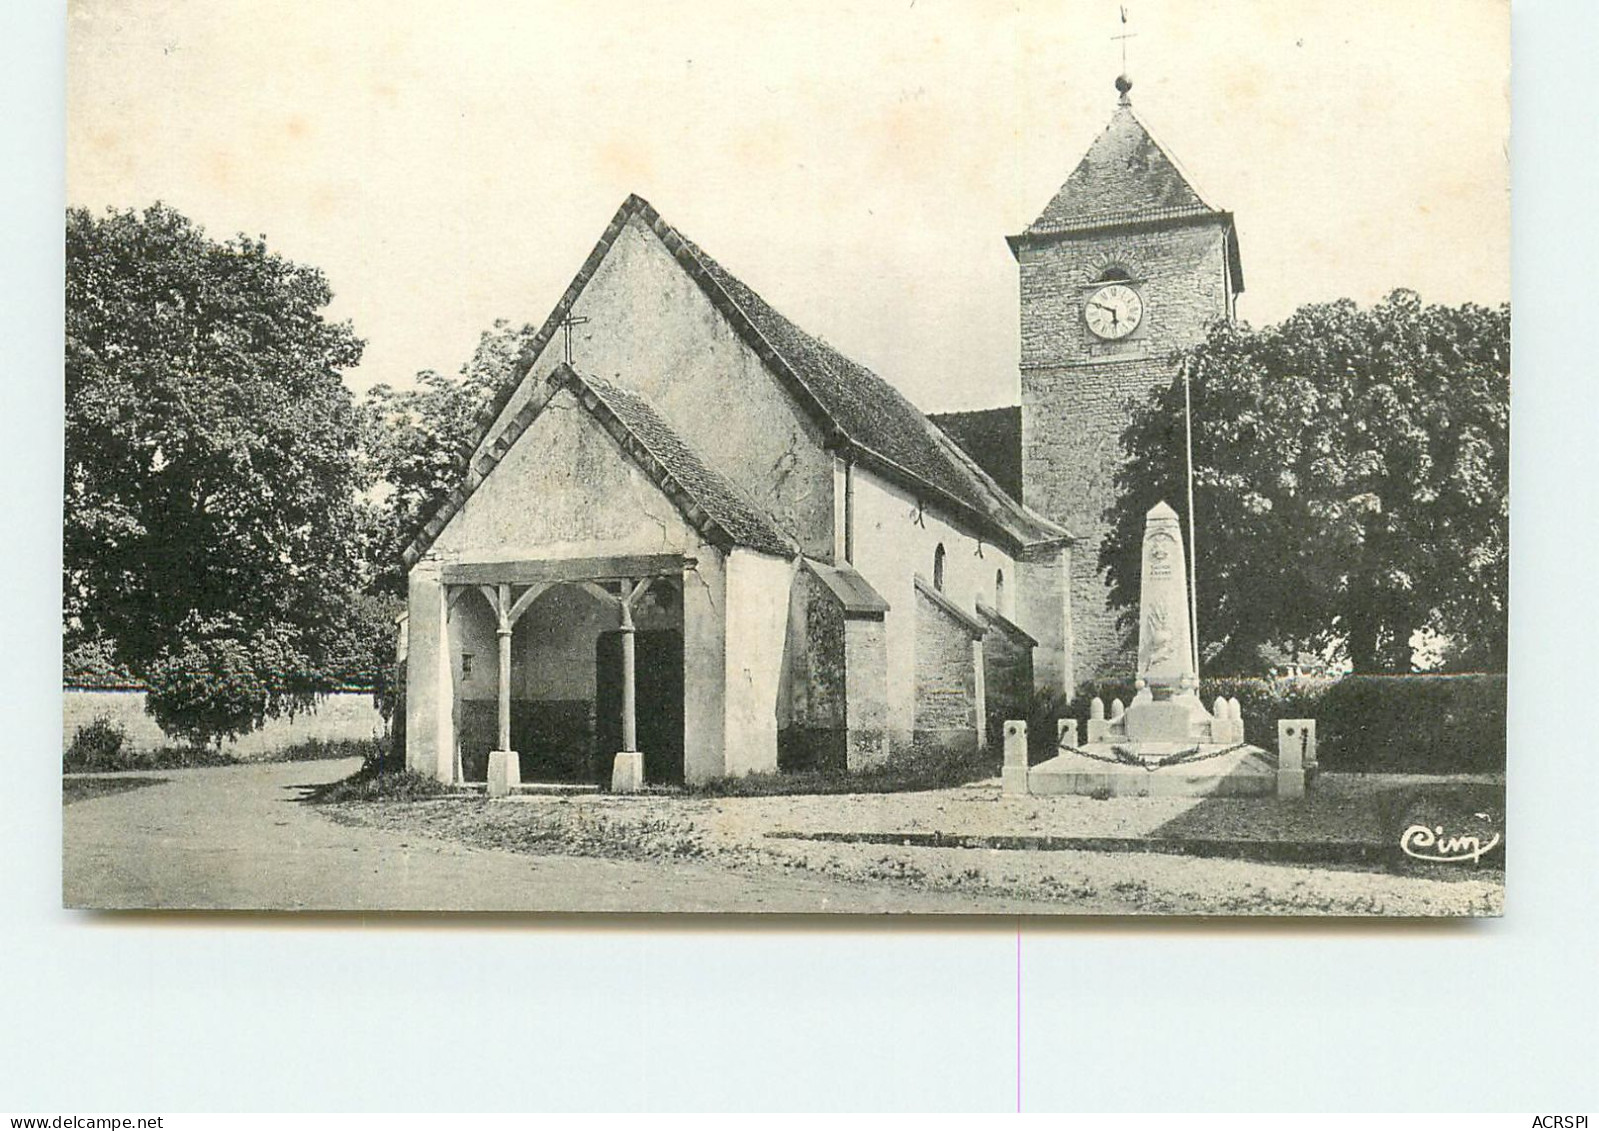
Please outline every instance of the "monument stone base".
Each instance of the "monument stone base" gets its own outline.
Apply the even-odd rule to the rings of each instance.
[[[1201,744],[1191,758],[1179,764],[1152,769],[1115,760],[1115,749],[1111,743],[1096,743],[1081,748],[1087,754],[1067,751],[1030,769],[1027,778],[1027,791],[1034,795],[1076,795],[1122,797],[1197,797],[1204,796],[1237,797],[1274,796],[1278,791],[1278,769],[1258,747],[1227,748],[1229,744]],[[1176,742],[1144,742],[1131,752],[1135,757],[1152,760],[1193,749],[1195,744]]]
[[[619,793],[640,791],[644,784],[644,756],[642,752],[618,752],[614,758],[611,791]]]
[[[508,796],[520,783],[520,766],[519,755],[516,751],[496,750],[490,752],[487,774],[487,795],[494,797]]]

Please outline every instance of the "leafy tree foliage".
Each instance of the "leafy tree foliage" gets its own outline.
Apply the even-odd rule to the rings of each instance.
[[[358,364],[363,344],[348,325],[323,318],[332,294],[322,273],[269,252],[263,239],[212,240],[179,213],[158,203],[145,211],[67,212],[64,587],[68,649],[90,640],[111,642],[119,662],[153,680],[152,710],[196,738],[239,732],[336,684],[372,630],[351,596],[361,583],[356,494],[364,487],[358,410],[338,371]],[[221,681],[215,694],[194,691],[198,679]]]
[[[1251,672],[1263,645],[1297,651],[1342,650],[1358,673],[1411,670],[1411,636],[1421,630],[1449,638],[1448,666],[1503,669],[1506,653],[1508,566],[1509,308],[1425,306],[1414,292],[1399,290],[1368,310],[1347,300],[1304,307],[1278,326],[1259,331],[1221,324],[1181,360],[1192,384],[1199,624],[1210,674]],[[1126,618],[1136,615],[1142,534],[1146,510],[1163,498],[1181,509],[1184,498],[1184,397],[1181,377],[1138,407],[1122,439],[1130,458],[1117,476],[1118,498],[1099,557]]]
[[[418,373],[414,388],[396,389],[387,385],[376,386],[367,393],[368,448],[375,473],[384,483],[368,519],[371,534],[367,550],[380,589],[399,594],[403,581],[399,558],[420,527],[459,483],[464,465],[471,452],[483,416],[496,393],[511,379],[519,358],[536,333],[534,325],[515,326],[501,318],[481,335],[477,348],[455,378],[430,370]]]

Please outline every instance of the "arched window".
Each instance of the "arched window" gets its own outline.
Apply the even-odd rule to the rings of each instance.
[[[936,590],[943,591],[944,585],[945,548],[941,542],[935,549],[933,569],[933,585]]]
[[[1102,271],[1097,281],[1101,282],[1122,281],[1129,281],[1132,277],[1126,269],[1118,266],[1109,266]]]
[[[997,569],[995,577],[995,586],[994,590],[995,596],[995,609],[1002,614],[1004,613],[1004,593],[1005,581],[1002,569]]]

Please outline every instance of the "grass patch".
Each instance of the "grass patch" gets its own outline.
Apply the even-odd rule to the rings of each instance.
[[[62,785],[62,800],[65,805],[97,797],[110,795],[164,783],[165,779],[144,777],[138,778],[108,777],[64,779]]]
[[[843,770],[815,770],[751,774],[743,776],[717,778],[687,789],[690,794],[713,797],[742,797],[914,792],[943,789],[992,778],[1000,772],[1001,755],[996,751],[953,752],[937,748],[913,747],[890,756],[882,765],[851,773]]]
[[[207,749],[178,745],[145,750],[122,748],[114,750],[81,751],[70,748],[63,754],[63,773],[117,773],[146,770],[159,770],[222,766],[239,764],[239,760],[230,755]]]
[[[340,739],[326,740],[318,738],[310,738],[285,747],[268,756],[251,760],[258,762],[282,763],[361,758],[365,764],[381,757],[386,751],[386,742],[375,737],[360,739]]]
[[[334,804],[350,802],[416,801],[446,796],[456,796],[464,792],[428,776],[409,770],[384,770],[379,763],[369,761],[351,776],[311,788],[302,799],[309,804]]]

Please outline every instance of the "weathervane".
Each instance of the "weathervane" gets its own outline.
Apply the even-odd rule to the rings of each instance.
[[[1127,40],[1136,37],[1137,33],[1125,30],[1128,20],[1126,5],[1119,5],[1119,11],[1120,21],[1124,29],[1122,34],[1111,37],[1113,42],[1119,42],[1121,46],[1121,72],[1116,81],[1116,87],[1125,103],[1132,84],[1127,74]]]

